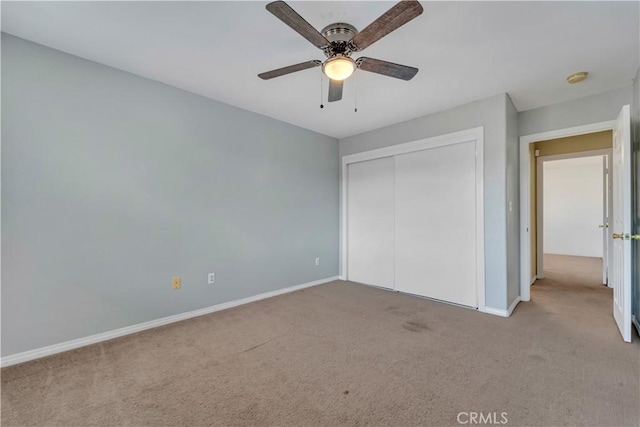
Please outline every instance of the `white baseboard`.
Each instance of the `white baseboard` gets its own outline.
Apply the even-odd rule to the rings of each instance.
[[[521,301],[520,296],[518,296],[507,310],[494,308],[492,307],[485,306],[483,310],[479,310],[485,313],[499,316],[504,317],[509,317],[519,302]]]
[[[503,317],[508,317],[508,312],[506,311],[508,310],[492,308],[494,307],[485,306],[483,309],[479,309],[481,312],[498,316]]]
[[[512,303],[508,310],[508,316],[510,316],[513,312],[515,308],[519,303],[521,300],[520,296],[517,296],[515,300]]]
[[[346,281],[347,280],[346,276],[340,275],[339,277],[338,275],[338,280]]]
[[[338,276],[335,276],[302,284],[244,298],[158,319],[97,334],[15,354],[0,358],[0,366],[4,367],[21,363],[105,341],[161,326],[223,310],[307,288],[336,280],[338,280]]]
[[[632,322],[636,329],[639,336],[640,336],[640,324],[637,317],[634,315],[632,315]]]
[[[534,284],[537,279],[537,277],[535,276],[531,279],[530,286],[532,286]]]

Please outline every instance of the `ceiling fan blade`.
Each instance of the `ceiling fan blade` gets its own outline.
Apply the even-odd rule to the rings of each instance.
[[[286,3],[283,1],[275,1],[266,5],[266,9],[317,47],[321,49],[329,45],[331,43],[310,24],[296,12]]]
[[[329,87],[328,102],[332,102],[341,100],[342,98],[343,86],[344,81],[339,81],[330,79]]]
[[[421,14],[423,9],[419,2],[415,0],[403,0],[398,3],[360,32],[354,36],[351,42],[359,51],[364,49]]]
[[[309,61],[281,68],[258,74],[261,79],[266,80],[303,70],[320,66],[322,62],[318,60]]]
[[[362,57],[355,61],[359,69],[366,71],[404,80],[411,80],[416,75],[419,70],[418,68],[398,64],[372,58]]]

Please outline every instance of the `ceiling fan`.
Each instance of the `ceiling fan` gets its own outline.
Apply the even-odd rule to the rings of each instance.
[[[284,1],[275,1],[268,4],[266,9],[318,48],[322,50],[327,58],[324,62],[317,60],[313,60],[289,66],[258,74],[260,78],[266,80],[311,68],[322,66],[323,73],[330,79],[328,101],[332,102],[342,99],[343,83],[357,69],[405,80],[411,80],[418,72],[417,68],[398,64],[368,57],[351,58],[352,53],[361,51],[421,14],[424,10],[417,0],[404,0],[399,2],[360,32],[352,25],[344,23],[336,23],[326,26],[320,33]]]

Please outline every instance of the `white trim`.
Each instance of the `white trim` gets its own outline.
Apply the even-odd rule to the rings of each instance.
[[[515,300],[512,303],[508,310],[508,316],[510,316],[513,312],[515,308],[519,303],[521,300],[520,296],[517,296]]]
[[[484,246],[485,242],[484,207],[484,128],[477,128],[476,133],[476,271],[477,297],[478,309],[484,309],[486,293],[485,289],[485,250]]]
[[[529,287],[530,285],[531,287],[538,278],[534,276],[531,280]]]
[[[502,317],[509,317],[508,314],[507,310],[502,309],[498,309],[491,307],[485,306],[484,310],[480,310],[481,312]]]
[[[542,166],[542,162],[540,157],[536,157],[536,243],[537,241],[536,250],[537,254],[536,255],[536,275],[537,279],[544,279],[544,235],[543,231],[544,227],[544,199],[543,195],[544,181],[544,170]]]
[[[478,309],[483,311],[485,303],[484,218],[484,126],[475,128],[386,147],[348,155],[342,157],[341,164],[342,172],[340,213],[340,277],[347,281],[348,275],[347,249],[348,245],[347,236],[347,200],[348,164],[393,156],[460,143],[476,141],[476,240],[477,246],[476,251],[477,257],[476,261],[477,299]]]
[[[4,367],[17,364],[90,345],[146,330],[219,311],[292,292],[330,282],[339,279],[335,276],[310,282],[248,297],[195,310],[121,328],[85,337],[2,357],[0,361],[0,366]]]
[[[530,228],[530,214],[529,210],[530,194],[530,169],[529,144],[540,141],[580,135],[613,129],[616,122],[614,120],[574,127],[521,136],[520,141],[520,222],[521,226],[520,233],[520,252],[521,256],[520,263],[521,270],[520,287],[520,297],[522,301],[530,301],[531,269],[531,251],[529,230]]]
[[[607,222],[607,229],[611,223],[613,212],[613,191],[612,193],[613,185],[612,175],[613,167],[613,156],[612,154],[608,156],[607,173],[607,201],[608,205]],[[607,286],[612,289],[613,287],[613,283],[609,276],[609,272],[612,270],[609,264],[612,262],[613,256],[613,241],[611,233],[607,231],[607,259]]]
[[[520,163],[519,167],[520,173],[520,270],[521,277],[520,280],[520,296],[523,301],[530,301],[530,290],[529,279],[532,283],[536,280],[535,276],[531,281],[531,244],[529,232],[530,232],[530,213],[529,209],[530,203],[530,160],[529,145],[532,141],[527,140],[521,137],[519,151]]]
[[[347,164],[352,163],[399,155],[432,148],[472,141],[482,140],[484,133],[484,127],[479,127],[470,129],[404,143],[389,146],[378,149],[371,150],[343,156],[342,161],[343,167]]]
[[[543,162],[559,160],[574,159],[579,158],[612,155],[612,149],[608,148],[603,149],[597,149],[577,152],[573,152],[554,155],[540,156],[536,158]]]
[[[617,120],[611,120],[568,128],[559,129],[545,132],[521,136],[520,139],[520,143],[528,144],[536,142],[580,135],[604,131],[608,130],[612,130]]]
[[[517,296],[516,298],[507,310],[494,308],[492,307],[485,307],[484,310],[479,310],[482,312],[489,314],[496,315],[502,317],[510,317],[514,310],[517,305],[521,300],[520,296]]]

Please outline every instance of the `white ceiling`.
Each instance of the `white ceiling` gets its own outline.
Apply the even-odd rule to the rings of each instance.
[[[346,81],[343,101],[328,104],[324,90],[325,108],[320,110],[320,68],[312,69],[267,81],[257,78],[257,73],[304,61],[324,58],[320,51],[268,12],[264,2],[10,2],[2,1],[2,31],[29,40],[331,136],[341,138],[502,93],[508,92],[520,111],[565,101],[630,85],[640,62],[639,2],[421,2],[426,10],[423,14],[354,57],[367,56],[418,67],[420,71],[412,81],[406,82],[365,72],[357,73],[358,113],[354,112],[354,80]],[[362,29],[395,3],[391,2],[291,2],[290,5],[319,30],[331,22],[344,21]],[[584,70],[591,72],[589,79],[579,85],[568,85],[564,79],[568,74]]]

